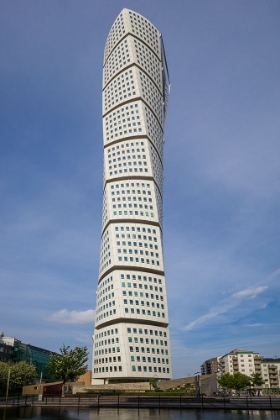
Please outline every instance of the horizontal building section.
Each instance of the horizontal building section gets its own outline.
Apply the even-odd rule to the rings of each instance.
[[[162,241],[163,153],[164,136],[163,131],[167,101],[166,92],[168,92],[166,69],[162,39],[158,30],[142,16],[125,8],[120,14],[113,25],[107,39],[104,56],[102,104],[103,111],[104,178],[99,280],[96,295],[96,313],[93,362],[93,380],[106,383],[128,380],[147,380],[156,374],[159,379],[167,379],[172,376],[171,365],[167,302]]]

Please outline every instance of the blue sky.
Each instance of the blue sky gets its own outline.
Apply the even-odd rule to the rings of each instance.
[[[1,196],[0,217],[0,330],[23,341],[55,351],[64,344],[72,346],[91,345],[99,260],[102,196],[103,151],[102,146],[101,91],[103,50],[110,27],[123,7],[134,9],[152,21],[163,34],[172,85],[165,134],[164,237],[165,263],[168,290],[174,378],[195,373],[207,358],[225,354],[235,348],[251,349],[267,357],[280,356],[279,344],[280,214],[280,116],[280,1],[215,0],[207,1],[126,0],[40,1],[34,0],[9,2],[2,0],[0,19],[0,192]]]

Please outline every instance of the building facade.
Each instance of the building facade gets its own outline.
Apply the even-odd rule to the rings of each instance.
[[[6,362],[13,363],[24,361],[35,366],[38,379],[42,375],[42,379],[51,379],[50,375],[46,371],[46,366],[49,361],[52,352],[48,350],[29,344],[22,343],[21,341],[17,339],[12,337],[7,337],[3,335],[5,334],[0,334],[0,361]]]
[[[264,387],[266,387],[272,389],[280,389],[280,358],[274,357],[276,358],[263,358],[262,360],[261,367],[261,371],[262,377],[265,383],[264,382]]]
[[[240,350],[236,349],[223,356],[210,359],[205,361],[201,366],[201,374],[204,375],[215,373],[219,376],[226,373],[233,374],[239,372],[244,374],[250,378],[254,373],[260,374],[264,383],[259,388],[270,390],[275,393],[280,389],[280,358],[275,357],[273,358],[266,358],[255,352],[247,350]]]
[[[220,368],[220,374],[228,373],[233,374],[237,372],[240,372],[250,377],[253,373],[257,373],[261,374],[261,364],[263,357],[253,351],[236,349],[221,357],[219,362]]]
[[[13,357],[14,349],[13,345],[11,341],[5,339],[5,338],[9,338],[4,336],[4,333],[0,332],[0,362],[12,362]]]
[[[149,378],[168,379],[172,377],[166,289],[164,270],[162,235],[163,159],[163,131],[169,92],[168,72],[161,33],[148,20],[139,14],[124,8],[110,30],[105,47],[103,73],[103,115],[104,171],[102,225],[99,280],[97,293],[95,329],[93,339],[93,384],[149,380]]]
[[[216,357],[206,360],[201,366],[201,375],[207,375],[217,373],[221,372],[220,371],[220,358],[222,357],[218,356],[220,357]]]

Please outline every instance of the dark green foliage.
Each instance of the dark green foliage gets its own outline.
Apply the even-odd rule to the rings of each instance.
[[[63,381],[64,384],[67,381],[74,381],[80,376],[86,373],[87,369],[88,354],[87,347],[77,347],[71,350],[69,346],[62,345],[64,346],[60,350],[60,354],[55,354],[51,355],[50,359],[46,367],[46,371],[51,375],[52,379],[59,380]]]
[[[219,385],[223,388],[229,390],[234,389],[238,392],[242,389],[246,388],[250,386],[251,382],[249,377],[239,372],[233,374],[227,373],[226,373],[219,378],[218,381]]]
[[[10,380],[9,385],[10,383],[9,390],[17,390],[21,388],[25,385],[31,384],[35,382],[36,376],[36,370],[35,366],[24,361],[12,364],[4,362],[0,362],[0,387],[1,391],[6,390],[8,374],[8,370],[10,369]]]
[[[229,373],[226,373],[222,375],[220,376],[222,377],[218,378],[218,382],[221,387],[228,390],[230,389],[234,389],[234,380],[233,375]]]
[[[155,391],[161,390],[160,389],[157,384],[157,379],[155,378],[151,378],[149,379],[150,387],[150,388],[154,390]]]
[[[251,383],[253,387],[257,386],[261,386],[266,382],[264,381],[263,380],[261,374],[257,373],[253,373],[250,378],[251,379]]]
[[[172,395],[179,395],[192,396],[196,396],[196,392],[194,384],[189,384],[191,383],[187,384],[181,385],[175,388],[170,388],[165,391],[165,394]]]

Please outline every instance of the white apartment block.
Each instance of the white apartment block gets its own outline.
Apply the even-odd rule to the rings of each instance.
[[[235,349],[229,353],[219,358],[217,374],[219,376],[225,373],[233,374],[237,372],[241,372],[249,377],[254,373],[257,373],[261,375],[264,382],[262,388],[279,389],[280,387],[280,358],[265,358],[257,353],[251,351]],[[213,362],[214,363],[217,358],[213,358],[206,361],[201,367],[202,374],[210,373],[211,367],[208,363]]]
[[[103,71],[103,116],[104,172],[102,224],[99,278],[97,292],[95,329],[93,339],[93,384],[145,381],[151,378],[168,379],[172,376],[167,302],[163,255],[162,232],[163,163],[164,125],[169,92],[168,71],[165,56],[162,35],[152,23],[139,14],[124,8],[110,30],[105,47]]]
[[[221,375],[228,372],[232,374],[238,372],[240,372],[250,377],[254,373],[261,373],[261,362],[263,358],[259,353],[252,352],[252,351],[236,349],[225,355],[220,358],[220,369]]]
[[[280,388],[280,358],[263,358],[261,365],[261,371],[262,377],[265,382],[264,387],[271,388]]]

